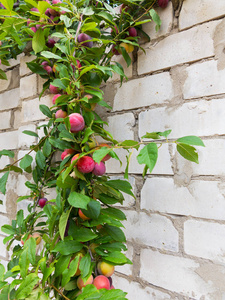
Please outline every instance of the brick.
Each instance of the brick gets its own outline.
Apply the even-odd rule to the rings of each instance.
[[[44,83],[46,82],[46,79],[43,78],[38,75],[38,84],[37,89],[38,87],[38,94],[40,94],[42,92]]]
[[[131,113],[123,113],[125,114],[111,116],[109,117],[108,118],[109,127],[107,128],[108,127],[104,128],[111,133],[116,140],[121,141],[125,140],[126,139],[134,139],[134,133],[132,128],[134,127],[135,123],[135,119],[133,114]]]
[[[12,131],[8,132],[0,133],[0,149],[4,149],[11,150],[16,149],[18,146],[18,135],[17,131]]]
[[[30,214],[27,209],[27,208],[29,204],[34,204],[30,201],[27,200],[23,200],[17,203],[17,211],[21,210],[21,208],[24,212],[24,218],[25,218]]]
[[[42,120],[47,118],[46,117],[39,109],[39,105],[42,104],[44,104],[50,107],[51,105],[51,96],[44,96],[46,97],[42,97],[40,101],[39,100],[38,98],[32,99],[34,100],[23,101],[22,104],[22,118],[23,122],[27,122],[36,121],[42,119]]]
[[[141,193],[141,209],[145,209],[151,212],[157,211],[170,214],[191,216],[209,219],[224,220],[225,208],[224,198],[225,188],[219,181],[205,181],[201,180],[195,181],[191,181],[187,186],[179,186],[173,178],[148,178],[143,187]]]
[[[19,106],[19,100],[20,102],[19,93],[19,89],[17,88],[9,91],[3,92],[5,93],[0,94],[0,110],[5,110],[15,108]]]
[[[20,83],[20,96],[22,99],[34,96],[37,94],[37,75],[35,74],[34,74],[21,78]]]
[[[30,124],[28,125],[27,125],[19,127],[18,132],[18,138],[19,136],[18,143],[18,147],[21,148],[27,147],[28,149],[31,145],[35,144],[37,138],[36,137],[25,134],[22,132],[26,130],[35,132],[36,130],[36,126],[34,124]]]
[[[194,25],[208,21],[221,17],[225,15],[225,5],[224,1],[217,1],[215,4],[215,1],[211,0],[199,0],[198,2],[190,0],[185,0],[182,5],[182,8],[180,14],[179,23],[179,27],[180,29],[184,29],[190,27]]]
[[[31,70],[27,67],[26,63],[29,62],[33,61],[35,58],[35,56],[23,56],[25,57],[21,57],[20,62],[20,76],[23,76],[31,73]]]
[[[4,201],[2,202],[4,203],[0,206],[2,214],[3,213],[7,213],[7,209],[6,204],[7,198],[5,194],[4,196],[1,192],[0,195],[0,200]]]
[[[1,92],[8,89],[9,88],[12,76],[12,71],[8,71],[7,73],[6,71],[7,80],[0,80],[0,92]]]
[[[130,109],[142,107],[151,105],[164,103],[169,101],[173,96],[172,80],[168,72],[163,73],[154,75],[142,78],[129,81],[123,84],[121,88],[119,88],[116,94],[113,108],[115,111],[118,110]]]
[[[204,58],[213,56],[215,52],[214,50],[213,37],[216,26],[222,21],[215,21],[208,24],[204,24],[188,30],[187,31],[174,34],[167,37],[161,41],[149,47],[149,49],[146,49],[146,56],[143,52],[139,51],[138,62],[138,74],[143,74],[167,68],[183,63],[191,62],[199,60]],[[175,55],[171,55],[172,52]]]
[[[219,70],[217,68],[217,61],[207,61],[202,63],[198,63],[186,68],[186,71],[188,75],[183,88],[183,94],[185,99],[189,99],[201,97],[206,96],[210,96],[225,93],[225,88],[224,84],[225,76],[225,69]]]
[[[199,266],[201,265],[195,261],[188,258],[178,257],[170,255],[164,254],[148,249],[141,249],[141,266],[140,277],[145,280],[154,285],[179,293],[192,299],[200,300],[201,299],[219,299],[210,294],[217,290],[211,281],[207,281],[207,274],[205,279],[201,274],[203,266]],[[210,263],[212,273],[217,266],[212,266]],[[220,280],[224,283],[224,278]],[[220,296],[222,293],[220,290]],[[224,270],[224,267],[221,268]],[[219,287],[218,290],[219,293]]]
[[[0,234],[2,235],[6,235],[2,230],[1,232],[1,227],[4,225],[9,225],[10,224],[9,217],[8,219],[7,215],[0,214]],[[1,246],[0,248],[1,250]]]
[[[169,2],[167,7],[165,8],[159,8],[161,7],[156,8],[156,10],[162,21],[162,23],[160,29],[156,32],[155,28],[156,24],[152,21],[148,23],[142,25],[143,29],[143,31],[147,33],[151,38],[151,40],[155,39],[168,34],[171,30],[173,23],[173,9],[172,2]]]
[[[157,214],[152,214],[149,216],[142,212],[138,213],[134,211],[126,211],[127,221],[124,222],[125,227],[124,231],[128,241],[135,241],[136,243],[140,243],[144,245],[150,246],[161,249],[177,252],[179,247],[178,244],[178,233],[172,223],[168,218],[161,216]]]
[[[24,53],[23,53],[19,55],[18,54],[17,59],[9,59],[8,61],[10,65],[11,66],[7,66],[3,65],[1,67],[3,71],[4,69],[4,71],[8,69],[16,66],[20,64],[20,60],[24,55]]]
[[[11,112],[9,111],[5,112],[0,113],[0,130],[5,129],[7,129],[11,127],[10,123],[11,119]]]
[[[148,110],[139,114],[139,137],[143,136],[146,132],[163,131],[168,129],[172,129],[172,133],[168,136],[171,138],[177,138],[188,135],[206,136],[218,134],[224,134],[223,122],[225,115],[225,99],[218,99],[214,100],[208,101],[203,100],[187,103],[180,106],[175,110],[172,108],[159,108]]]
[[[0,236],[0,249],[1,249],[0,253],[0,257],[2,257],[6,258],[7,254],[7,248],[6,250],[7,245],[4,245],[3,241],[4,237]]]
[[[203,258],[209,259],[216,262],[223,263],[225,262],[224,252],[225,246],[225,242],[224,238],[225,232],[225,225],[208,222],[193,220],[189,220],[184,223],[184,249],[187,254],[197,256]]]
[[[10,164],[10,160],[8,156],[2,156],[0,159],[0,169],[2,169],[8,164]]]
[[[169,294],[165,293],[162,292],[156,289],[148,287],[143,287],[138,283],[133,281],[129,281],[125,278],[114,275],[113,276],[113,285],[114,285],[116,289],[120,289],[128,293],[126,297],[130,300],[135,300],[139,299],[144,300],[162,300],[173,299],[175,298],[171,298]]]
[[[37,131],[39,138],[40,139],[44,137],[45,135],[44,131],[44,127],[39,127],[45,125],[46,125],[49,123],[45,121],[41,122],[39,122],[37,127]]]
[[[31,190],[25,185],[26,181],[31,181],[24,175],[20,175],[19,179],[16,186],[16,192],[19,198],[21,196],[29,195],[31,194]]]

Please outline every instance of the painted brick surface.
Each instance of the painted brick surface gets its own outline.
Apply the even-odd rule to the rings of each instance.
[[[22,99],[34,96],[37,94],[37,76],[36,74],[32,74],[32,75],[22,78],[21,77],[20,84],[20,96]]]
[[[16,149],[18,146],[18,135],[17,131],[12,131],[8,132],[0,133],[0,149],[5,149],[9,150],[12,149]]]
[[[39,101],[38,97],[32,100],[23,101],[22,106],[22,118],[23,122],[37,121],[38,120],[42,119],[46,119],[46,117],[39,109],[39,105],[42,104],[49,106],[51,105],[51,97],[49,96],[45,96]]]
[[[112,116],[108,118],[109,127],[105,130],[109,131],[113,135],[115,139],[119,141],[123,141],[125,139],[129,139],[127,140],[134,139],[134,135],[133,128],[135,124],[135,119],[133,114],[131,113],[124,113],[126,114],[116,115]]]
[[[187,185],[183,182],[186,178],[181,177],[180,182],[175,180],[172,178],[149,178],[146,180],[141,193],[141,208],[151,211],[158,211],[162,213],[167,213],[177,215],[182,215],[191,216],[209,219],[222,220],[224,219],[225,209],[225,203],[224,199],[225,187],[220,181],[203,181],[205,180],[192,181]]]
[[[0,94],[0,110],[5,110],[14,108],[18,107],[20,99],[19,98],[19,88],[8,91],[4,92],[5,93]]]
[[[214,55],[213,36],[216,27],[220,21],[215,21],[208,24],[204,24],[197,27],[192,28],[187,31],[174,34],[151,46],[146,50],[147,56],[141,51],[139,51],[138,64],[138,74],[144,74],[155,71],[164,69],[169,67],[188,62],[192,62],[198,60],[209,57]],[[175,55],[170,55],[173,53]]]
[[[139,118],[139,137],[143,136],[148,128],[148,132],[159,131],[163,131],[172,128],[172,133],[170,134],[170,138],[178,138],[184,136],[191,135],[206,136],[220,134],[224,133],[223,125],[223,121],[225,116],[225,99],[214,99],[216,100],[207,101],[201,100],[184,104],[179,107],[175,110],[174,108],[158,108],[144,111],[140,113]]]
[[[224,255],[225,243],[224,237],[225,233],[225,225],[221,224],[212,223],[201,221],[189,220],[184,223],[184,249],[187,254],[204,258],[221,263],[224,263],[225,259]]]
[[[185,0],[183,3],[180,15],[180,19],[179,26],[180,29],[184,29],[188,27],[190,27],[197,24],[215,19],[225,15],[225,5],[224,1],[217,1],[216,3],[212,0],[199,0],[197,5],[196,6],[196,1],[189,0]]]
[[[128,82],[124,83],[122,87],[118,89],[114,101],[114,105],[113,110],[119,110],[130,109],[147,106],[154,104],[159,104],[170,101],[169,99],[173,98],[172,80],[168,72],[163,73],[154,75],[138,79],[128,81]]]
[[[135,241],[135,242],[158,248],[178,252],[178,233],[172,223],[168,218],[155,214],[148,215],[144,213],[139,213],[132,211],[126,211],[127,221],[123,223],[125,224],[125,229],[124,231],[126,236],[129,241]]]
[[[0,113],[0,130],[4,129],[8,129],[12,126],[10,124],[11,116],[11,112],[9,111],[5,112]]]

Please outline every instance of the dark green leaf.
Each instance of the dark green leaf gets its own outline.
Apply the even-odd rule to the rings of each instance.
[[[0,190],[5,196],[6,190],[6,186],[9,174],[9,171],[5,173],[0,179]]]
[[[1,150],[0,153],[0,157],[1,159],[2,155],[11,157],[12,159],[14,156],[14,152],[9,150]]]
[[[46,140],[43,147],[43,153],[45,157],[49,157],[50,153],[51,155],[51,149],[52,151],[51,146],[51,145],[48,139],[46,139]]]
[[[67,240],[65,241],[61,241],[57,243],[55,247],[52,251],[53,252],[59,252],[63,255],[67,255],[75,253],[79,251],[83,248],[83,245],[80,243],[76,241],[71,240]]]
[[[29,275],[25,277],[25,278],[21,284],[16,292],[15,297],[17,299],[23,299],[27,297],[30,294],[34,287],[40,279],[35,273],[30,273]]]
[[[100,163],[100,162],[105,156],[111,152],[111,149],[107,147],[102,147],[101,149],[97,150],[93,153],[93,158],[95,162]]]
[[[27,130],[24,130],[23,133],[31,136],[38,137],[38,134],[35,132]]]
[[[42,113],[48,117],[51,118],[52,116],[52,114],[49,108],[50,107],[48,107],[45,105],[41,104],[40,106],[39,104],[39,107]]]
[[[89,274],[91,266],[91,258],[89,252],[87,252],[87,254],[83,257],[82,258],[80,262],[79,269],[80,269],[82,278],[86,277]]]
[[[120,228],[116,227],[106,224],[104,227],[104,228],[109,235],[116,241],[121,242],[125,242],[126,240],[125,236],[123,232]]]
[[[36,162],[38,166],[40,169],[44,169],[46,164],[45,159],[45,157],[43,153],[39,150],[38,150],[36,154]]]
[[[70,209],[65,212],[63,212],[59,220],[59,232],[62,240],[64,240],[64,237],[67,224],[68,220],[72,207]]]
[[[117,180],[110,180],[105,182],[104,185],[112,187],[128,194],[134,197],[134,195],[131,190],[132,190],[132,186],[131,185],[128,181],[123,180],[119,180],[119,179]]]

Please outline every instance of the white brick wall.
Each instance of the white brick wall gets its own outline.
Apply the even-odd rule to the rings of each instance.
[[[170,219],[156,214],[152,214],[149,216],[143,212],[138,213],[134,211],[126,211],[127,221],[124,222],[125,227],[124,231],[126,236],[129,241],[134,241],[141,244],[150,246],[158,248],[177,252],[179,247],[178,237],[178,233],[172,223]]]
[[[154,104],[159,104],[164,103],[169,101],[169,99],[173,98],[172,81],[170,76],[168,72],[163,73],[154,75],[138,79],[131,80],[123,84],[121,88],[118,88],[114,101],[114,105],[113,109],[116,111],[117,110],[130,109],[147,106]]]
[[[225,203],[224,199],[225,187],[218,181],[207,181],[199,180],[197,181],[193,180],[187,186],[180,184],[172,178],[148,178],[143,187],[141,194],[141,209],[146,209],[150,211],[158,211],[162,213],[167,213],[177,215],[182,215],[191,216],[209,219],[224,220],[225,208]]]
[[[21,77],[20,84],[20,98],[22,98],[22,99],[34,96],[37,94],[37,76],[36,74],[32,74],[32,75],[22,78]]]
[[[181,13],[180,12],[179,25],[180,29],[184,29],[200,23],[218,18],[225,15],[225,5],[224,1],[217,1],[215,4],[215,1],[211,0],[198,0],[198,2],[196,6],[196,1],[190,0],[185,0],[183,3]]]
[[[134,139],[134,135],[133,128],[135,124],[135,119],[133,114],[131,113],[125,113],[125,114],[110,116],[108,119],[109,127],[104,128],[111,133],[116,140],[121,141],[125,140],[126,139],[130,140]]]
[[[200,269],[200,264],[193,260],[181,257],[177,257],[170,255],[164,254],[148,249],[143,249],[141,252],[141,270],[140,277],[152,284],[158,286],[168,289],[181,294],[181,295],[200,300],[203,295],[208,299],[217,299],[209,296],[214,292],[214,288],[210,282],[209,283],[205,282],[203,278],[198,273],[198,269]],[[222,296],[224,294],[221,292]]]
[[[141,51],[139,51],[138,70],[138,74],[143,74],[171,67],[181,63],[192,62],[205,58],[210,57],[214,55],[213,37],[216,26],[222,21],[216,21],[205,24],[192,28],[187,31],[174,34],[150,46],[146,51],[147,55],[146,55]]]
[[[225,99],[214,99],[216,100],[206,101],[202,100],[183,104],[176,109],[172,108],[158,108],[144,111],[140,113],[139,118],[139,135],[140,137],[144,135],[148,128],[148,132],[159,131],[163,131],[169,129],[173,129],[169,137],[172,138],[177,138],[188,135],[206,136],[220,134],[224,134],[225,103]]]
[[[11,112],[9,111],[5,112],[0,113],[0,130],[4,129],[8,129],[12,126],[10,124],[11,116]]]
[[[19,89],[17,88],[12,90],[4,92],[5,93],[0,94],[0,110],[12,109],[13,108],[18,107],[19,103]]]
[[[23,101],[22,106],[22,120],[23,122],[27,122],[36,121],[42,119],[46,119],[46,116],[39,110],[39,106],[40,104],[44,104],[50,107],[52,105],[51,100],[51,96],[45,96],[39,101],[38,97],[32,100]]]
[[[16,149],[18,146],[18,135],[17,131],[12,131],[8,132],[0,133],[0,149],[5,149],[9,150],[12,149]]]
[[[225,225],[221,224],[214,223],[195,220],[189,220],[184,223],[184,249],[187,254],[196,256],[212,260],[220,263],[224,263],[225,261],[224,251],[225,247],[225,238],[224,240],[225,232]]]

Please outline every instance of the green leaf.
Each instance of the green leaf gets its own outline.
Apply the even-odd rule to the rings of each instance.
[[[69,255],[67,256],[61,256],[55,265],[55,275],[56,277],[60,275],[65,271],[63,270],[66,270],[70,262],[71,256]]]
[[[12,11],[13,10],[14,0],[1,0],[1,2],[5,7],[7,10]]]
[[[27,130],[24,130],[23,133],[30,136],[38,137],[38,134],[35,132]]]
[[[68,200],[69,204],[73,206],[74,207],[84,209],[88,210],[87,209],[88,203],[93,199],[85,195],[75,192],[71,192],[68,198]]]
[[[100,163],[100,162],[106,155],[110,153],[112,149],[107,147],[102,147],[101,149],[97,150],[93,153],[93,158],[95,162]]]
[[[73,20],[69,18],[65,15],[61,15],[60,18],[60,20],[62,20],[67,28],[68,28],[72,25],[73,21]]]
[[[156,163],[158,156],[158,148],[156,144],[154,143],[149,143],[142,149],[137,157],[139,164],[144,164],[148,166],[150,173],[151,173]]]
[[[102,212],[104,214],[106,214],[115,219],[122,220],[126,220],[126,215],[120,210],[116,208],[112,207],[107,207],[109,208],[105,208]]]
[[[25,242],[24,249],[28,249],[28,254],[29,260],[33,266],[34,264],[35,266],[36,260],[36,240],[32,237],[31,237]]]
[[[44,14],[47,8],[51,6],[50,5],[48,2],[43,1],[39,1],[38,4],[38,9],[41,15]]]
[[[132,186],[131,185],[128,181],[123,180],[119,180],[119,179],[117,180],[110,180],[105,182],[104,185],[112,187],[128,194],[134,197],[134,195],[131,190],[132,190]]]
[[[0,153],[0,157],[1,159],[2,155],[11,157],[12,159],[14,156],[14,152],[9,150],[1,150]]]
[[[182,156],[186,159],[190,161],[194,162],[198,164],[199,163],[198,159],[198,155],[197,150],[193,147],[187,144],[179,143],[177,145],[177,150],[180,154]]]
[[[43,153],[45,157],[48,157],[51,153],[51,149],[52,151],[51,145],[48,139],[46,139],[46,140],[43,147]]]
[[[105,255],[104,260],[117,264],[125,264],[127,263],[127,259],[125,255],[122,253],[118,251],[114,251],[112,252],[106,256]]]
[[[4,71],[0,69],[0,79],[3,80],[7,80],[7,76],[5,72]]]
[[[196,136],[187,136],[177,139],[177,141],[176,142],[189,145],[201,146],[205,147],[205,146],[202,140],[200,140],[202,139]]]
[[[49,140],[49,141],[54,147],[59,149],[62,150],[69,148],[71,148],[71,145],[65,141],[64,141],[60,139],[55,139],[54,137],[50,137]]]
[[[69,236],[72,236],[74,240],[75,240],[79,242],[86,242],[96,238],[97,236],[92,230],[87,228],[81,227],[82,228],[77,227],[73,220],[71,221],[68,232]]]
[[[58,60],[63,60],[61,61],[65,60],[63,59],[59,56],[49,51],[43,51],[42,50],[41,55],[47,58],[52,58]]]
[[[87,208],[88,209],[84,211],[84,214],[88,217],[92,219],[98,219],[98,218],[100,214],[101,208],[101,204],[96,200],[92,200],[88,203]]]
[[[127,68],[128,67],[130,66],[132,61],[129,55],[124,47],[121,47],[122,53],[122,55],[127,64]]]
[[[35,52],[35,54],[42,51],[44,49],[45,45],[45,39],[44,32],[42,28],[39,28],[35,33],[32,40],[32,47]]]
[[[26,3],[30,4],[34,7],[37,8],[38,6],[37,2],[33,0],[25,0]],[[7,1],[8,0],[6,0],[6,1]]]
[[[15,235],[13,234],[15,234],[15,229],[10,225],[4,225],[1,227],[1,231],[5,233],[10,235],[11,234]]]
[[[70,209],[65,212],[63,212],[59,220],[59,232],[62,240],[64,240],[65,231],[66,229],[67,223],[72,207]]]
[[[65,240],[57,243],[55,247],[52,251],[53,252],[59,252],[63,255],[69,255],[75,253],[79,251],[83,248],[83,245],[80,243],[76,241],[72,240]]]
[[[25,277],[25,278],[19,287],[15,294],[15,298],[18,299],[23,299],[27,297],[32,291],[34,287],[38,282],[41,279],[34,273],[30,273],[29,275]]]
[[[54,86],[64,90],[65,88],[66,90],[66,87],[60,79],[55,79],[51,84]]]
[[[16,219],[18,227],[21,227],[23,223],[24,217],[24,215],[23,210],[19,210],[17,213]]]
[[[40,169],[44,169],[46,164],[45,160],[45,156],[44,155],[41,151],[42,150],[38,150],[36,154],[36,162],[38,166]]]
[[[5,173],[0,179],[0,190],[5,196],[6,190],[6,186],[9,174],[9,171]]]
[[[28,252],[28,248],[24,249],[24,250],[20,256],[19,263],[21,277],[24,278],[22,279],[26,278],[29,266],[30,260],[29,262]]]
[[[51,118],[52,116],[52,114],[49,108],[50,107],[46,107],[48,106],[41,104],[43,105],[39,105],[39,107],[42,113],[48,117]]]
[[[109,235],[116,241],[121,242],[125,242],[126,240],[125,236],[123,232],[120,228],[106,224],[105,223],[104,228]]]
[[[2,281],[4,276],[5,271],[5,267],[1,264],[0,265],[0,281]]]
[[[82,278],[86,277],[89,274],[91,266],[91,258],[89,252],[87,252],[87,254],[83,257],[82,258],[79,265],[79,270],[80,268]]]
[[[149,12],[150,15],[152,19],[155,23],[156,24],[155,28],[156,32],[160,29],[161,25],[161,23],[162,23],[160,18],[156,11],[153,9],[152,8]]]
[[[19,164],[22,169],[25,170],[30,166],[33,160],[33,157],[27,154],[22,158],[23,159],[19,162],[21,163]]]

